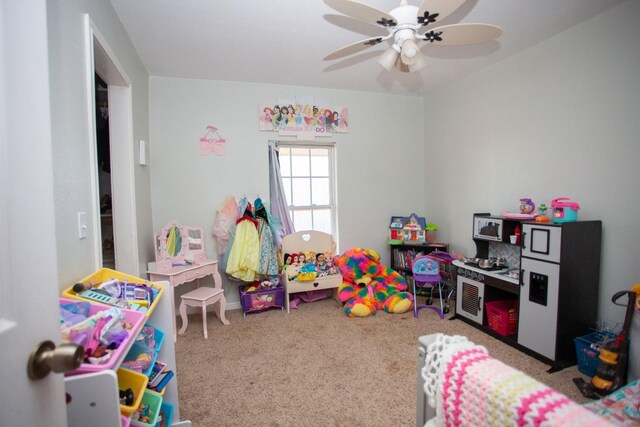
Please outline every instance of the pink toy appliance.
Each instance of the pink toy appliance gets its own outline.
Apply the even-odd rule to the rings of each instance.
[[[551,204],[552,212],[552,221],[555,223],[573,222],[577,221],[577,212],[580,208],[579,204],[575,202],[570,201],[570,199],[565,197],[561,197],[552,200]]]

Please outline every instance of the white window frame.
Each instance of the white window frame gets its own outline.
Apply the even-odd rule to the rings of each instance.
[[[331,218],[331,234],[337,239],[338,226],[337,221],[337,198],[336,183],[337,179],[336,174],[336,147],[334,142],[316,142],[306,141],[302,142],[282,141],[278,141],[278,148],[315,149],[328,149],[329,171],[329,204],[325,205],[317,205],[313,204],[307,205],[293,205],[291,201],[287,200],[290,216],[292,212],[311,211],[319,209],[329,209]],[[311,173],[308,175],[300,175],[282,176],[283,180],[286,178],[310,178],[314,177]],[[293,179],[290,179],[290,187],[287,194],[293,194],[293,189],[292,187]],[[312,188],[309,187],[310,200],[313,200],[311,196]],[[291,163],[288,170],[292,171]],[[313,225],[313,214],[311,216]],[[283,162],[281,157],[280,162]]]

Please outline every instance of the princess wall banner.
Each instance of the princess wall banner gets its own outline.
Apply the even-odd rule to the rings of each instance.
[[[346,107],[333,107],[318,103],[310,99],[295,98],[291,100],[284,99],[272,104],[261,103],[259,115],[261,131],[277,131],[282,135],[300,135],[331,136],[335,133],[348,133],[348,115]]]

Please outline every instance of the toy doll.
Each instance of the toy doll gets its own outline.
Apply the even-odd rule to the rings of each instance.
[[[281,272],[281,273],[286,274],[286,272],[288,268],[291,265],[292,261],[292,257],[290,254],[286,253],[284,255],[283,266]]]
[[[297,260],[296,264],[300,269],[306,262],[306,258],[305,254],[301,252],[302,253],[297,254]]]
[[[298,274],[298,281],[308,281],[313,280],[317,277],[318,273],[316,269],[316,265],[315,265],[313,260],[310,259],[304,263],[300,270]]]
[[[316,257],[316,253],[313,251],[305,251],[304,255],[305,257],[306,263],[311,262],[311,263],[315,263]]]
[[[299,260],[300,259],[299,254],[293,253],[292,255],[291,253],[289,260],[289,264],[287,267],[286,273],[289,280],[296,280],[301,267],[301,263],[300,265]]]
[[[328,275],[328,270],[329,272],[330,267],[326,261],[325,258],[325,254],[323,253],[320,253],[316,254],[316,262],[315,262],[317,273],[318,271],[318,277],[323,277]]]
[[[327,271],[327,275],[337,274],[339,271],[338,272],[338,267],[334,265],[333,260],[335,255],[332,251],[328,251],[324,253],[324,256],[326,261]]]

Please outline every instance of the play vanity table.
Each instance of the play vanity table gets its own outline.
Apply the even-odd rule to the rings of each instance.
[[[147,272],[151,281],[167,281],[171,285],[168,294],[171,302],[174,342],[176,338],[176,321],[174,289],[182,284],[196,281],[196,287],[200,286],[199,279],[212,275],[214,283],[214,289],[222,289],[222,280],[218,270],[218,261],[207,259],[204,250],[204,237],[202,229],[198,227],[183,226],[178,221],[171,221],[155,235],[155,246],[156,262],[149,263]],[[224,309],[215,311],[224,324],[229,324],[224,317]]]

